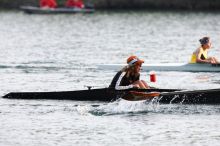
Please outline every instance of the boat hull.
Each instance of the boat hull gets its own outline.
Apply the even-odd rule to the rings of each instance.
[[[197,63],[193,64],[189,63],[159,63],[157,64],[143,64],[142,66],[142,70],[145,71],[174,71],[191,72],[220,72],[220,64],[215,65],[209,64],[201,64]],[[104,64],[102,65],[98,65],[99,70],[100,69],[107,70],[119,70],[125,66],[127,64]]]
[[[20,9],[26,13],[31,14],[64,14],[79,13],[93,13],[95,10],[91,8],[82,8],[84,9],[76,8],[57,8],[53,9],[47,8],[49,9],[44,8],[29,6],[21,6]]]
[[[118,99],[118,98],[122,98],[128,94],[130,90],[116,90],[108,88],[102,88],[100,89],[80,90],[76,91],[72,91],[50,92],[13,92],[5,95],[3,98],[16,99],[42,99],[63,100],[69,100],[88,101],[107,101],[105,102],[114,101]],[[154,98],[153,100],[157,100],[160,103],[165,103],[167,104],[172,103],[193,104],[220,104],[220,89],[199,90],[189,91],[184,91],[176,89],[145,89],[140,90],[136,89],[135,91],[142,92],[160,92],[159,96]]]
[[[107,88],[104,88],[100,89],[93,89],[87,90],[69,91],[51,92],[13,92],[3,96],[3,98],[16,99],[44,99],[61,100],[71,100],[90,101],[109,101],[116,100],[116,98],[119,93],[115,92],[112,91],[114,90],[110,90]]]
[[[181,91],[166,93],[162,93],[159,97],[159,102],[164,103],[174,103],[191,104],[220,104],[220,89],[210,89],[208,90],[203,90],[185,91]]]

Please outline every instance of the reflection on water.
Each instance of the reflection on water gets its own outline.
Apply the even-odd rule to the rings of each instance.
[[[197,81],[201,83],[205,82],[203,83],[208,82],[209,82],[210,76],[204,75],[200,75],[196,77]]]
[[[146,115],[169,114],[174,115],[172,114],[185,115],[195,115],[199,114],[206,115],[215,114],[219,114],[220,110],[220,108],[217,104],[217,106],[209,105],[185,105],[180,103],[178,104],[171,104],[173,103],[167,104],[159,104],[159,102],[151,101],[152,102],[140,101],[133,102],[120,99],[120,100],[110,103],[97,106],[90,105],[86,105],[82,106],[83,105],[76,106],[77,111],[81,114],[89,113],[96,116],[104,116],[125,115],[129,116],[140,115]]]

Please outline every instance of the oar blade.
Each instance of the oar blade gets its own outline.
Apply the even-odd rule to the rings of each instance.
[[[130,101],[135,101],[146,100],[150,100],[154,98],[155,97],[159,96],[160,94],[160,92],[141,92],[133,91],[129,91],[129,92],[120,98]]]

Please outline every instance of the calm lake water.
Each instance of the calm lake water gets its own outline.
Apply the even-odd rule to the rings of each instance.
[[[204,36],[211,36],[213,47],[208,54],[220,58],[220,13],[200,12],[154,12],[142,11],[136,12],[132,11],[116,12],[101,12],[85,15],[81,14],[69,15],[28,15],[18,11],[7,12],[1,11],[0,17],[0,97],[9,92],[34,91],[62,91],[84,89],[86,85],[101,87],[107,87],[116,71],[106,71],[97,69],[97,64],[124,63],[128,56],[135,54],[149,63],[177,62],[181,63],[188,62],[191,54],[199,45],[198,40]],[[41,100],[10,100],[0,98],[0,146],[37,146],[42,145],[46,146],[95,145],[189,145],[219,145],[220,137],[220,123],[220,105],[192,105],[170,104],[166,105],[160,104],[119,100],[111,103],[97,102],[65,101]],[[162,88],[195,89],[201,89],[220,88],[220,73],[161,72],[157,72],[157,82],[154,86]],[[142,72],[141,78],[149,82],[149,72]]]

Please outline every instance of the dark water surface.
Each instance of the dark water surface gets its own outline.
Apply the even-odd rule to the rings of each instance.
[[[96,64],[119,63],[124,63],[128,56],[134,54],[144,59],[146,63],[183,62],[188,62],[191,54],[199,45],[198,39],[206,35],[211,37],[213,46],[209,54],[220,58],[220,13],[207,13],[169,12],[138,12],[130,11],[126,12],[99,12],[88,15],[79,14],[73,15],[27,15],[21,12],[0,12],[0,96],[13,91],[57,91],[85,89],[84,85],[107,87],[116,72],[98,70]],[[9,146],[35,146],[42,145],[46,146],[93,145],[213,145],[219,145],[220,137],[219,127],[220,111],[220,105],[186,105],[176,104],[160,105],[156,103],[138,102],[131,102],[120,100],[112,103],[94,102],[66,101],[38,100],[10,100],[0,98],[0,145]],[[220,88],[220,73],[162,72],[157,72],[157,87],[166,88],[199,89]],[[149,81],[149,72],[143,72],[141,78]]]

